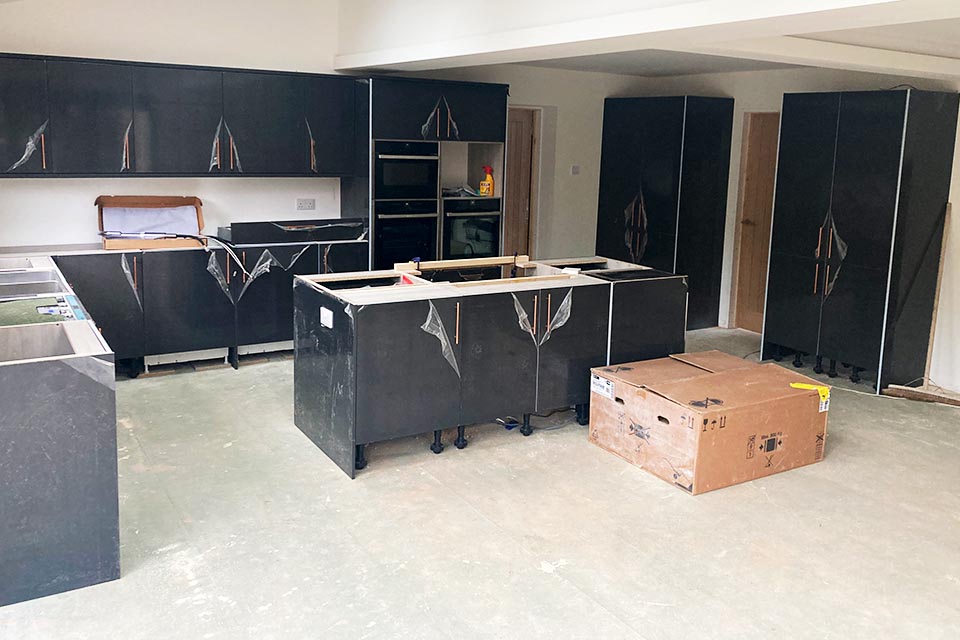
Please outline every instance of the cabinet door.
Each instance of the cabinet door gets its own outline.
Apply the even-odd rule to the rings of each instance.
[[[365,271],[369,269],[369,246],[367,242],[350,242],[346,243],[337,243],[320,246],[320,273],[339,273],[357,271]]]
[[[603,129],[596,252],[600,255],[640,264],[671,272],[674,268],[682,134],[683,130],[683,97],[655,98],[610,99],[605,102]]]
[[[764,341],[808,354],[819,354],[820,319],[825,271],[822,262],[814,256],[798,256],[781,253],[772,253],[770,257],[764,324]],[[772,354],[764,353],[762,357],[767,358]]]
[[[304,79],[304,106],[310,157],[310,170],[317,175],[351,175],[354,171],[356,137],[357,115],[354,110],[356,81],[352,78],[310,77]],[[366,122],[362,126],[366,133]]]
[[[439,140],[446,131],[445,114],[441,114],[442,108],[442,94],[443,82],[376,78],[371,81],[373,94],[372,103],[372,134],[374,139],[413,140]]]
[[[119,174],[133,170],[133,150],[135,146],[133,124],[132,66],[120,64],[51,60],[46,63],[47,71],[50,119],[49,134],[46,141],[48,165],[55,174]]]
[[[143,266],[143,255],[139,252],[59,256],[55,258],[56,264],[89,313],[118,359],[142,357],[145,353],[142,298]]]
[[[252,280],[242,273],[233,277],[234,298],[237,302],[238,334],[239,344],[246,345],[293,340],[293,275],[306,275],[318,273],[318,245],[290,245],[284,246],[244,247],[238,251],[247,271],[256,277]],[[271,264],[269,271],[258,270],[257,265]]]
[[[665,357],[672,354],[683,352],[685,343],[685,323],[687,299],[687,287],[684,277],[665,277],[638,281],[620,282],[613,284],[610,329],[610,345],[609,364],[616,364]]]
[[[544,314],[538,318],[540,326],[539,370],[537,392],[537,410],[542,411],[571,406],[589,402],[590,368],[605,365],[606,359],[610,286],[604,283],[591,286],[583,286],[541,290],[539,299],[544,301]]]
[[[686,102],[685,117],[683,161],[677,230],[677,247],[675,272],[688,276],[689,300],[687,320],[688,330],[717,326],[719,318],[720,295],[729,172],[730,149],[733,115],[733,99],[688,97]]]
[[[462,298],[459,329],[460,345],[463,356],[460,424],[470,424],[489,421],[502,416],[511,415],[519,418],[521,414],[534,412],[536,405],[536,382],[538,363],[538,317],[540,300],[538,291],[471,296]]]
[[[830,209],[840,94],[836,93],[784,94],[779,139],[778,159],[772,233],[771,253],[808,258],[814,258],[821,238],[821,228]]]
[[[224,171],[249,174],[310,175],[309,141],[304,118],[304,81],[301,76],[273,73],[223,72],[223,106],[225,125],[224,155],[223,162]]]
[[[44,60],[36,59],[0,58],[0,174],[41,174],[45,172],[45,151],[48,133],[47,92]]]
[[[458,370],[462,372],[459,347],[456,343],[456,299],[440,299],[373,305],[367,305],[356,313],[357,374],[357,402],[356,443],[361,444],[416,434],[458,425],[460,389]]]
[[[134,128],[136,132],[135,161],[136,173],[167,174],[203,174],[220,169],[213,165],[218,127],[222,115],[221,72],[206,70],[141,66],[134,69],[133,75],[134,97]]]
[[[143,295],[146,353],[150,355],[227,347],[234,346],[235,339],[234,306],[221,281],[228,287],[227,278],[233,281],[233,269],[227,269],[226,254],[222,249],[209,252],[201,250],[144,251]],[[209,262],[212,254],[215,266]]]
[[[441,111],[441,135],[443,139],[464,141],[505,142],[507,107],[507,87],[503,85],[496,85],[448,83],[442,86],[443,106],[446,110],[446,115]]]

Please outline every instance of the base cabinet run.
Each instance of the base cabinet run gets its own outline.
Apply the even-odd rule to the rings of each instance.
[[[366,464],[363,447],[369,443],[435,431],[434,453],[443,449],[437,431],[459,426],[457,447],[464,447],[463,427],[508,416],[528,417],[531,413],[586,404],[589,397],[589,369],[608,363],[612,284],[581,276],[577,285],[532,289],[521,286],[503,291],[449,295],[363,304],[349,303],[332,289],[315,286],[311,279],[297,278],[294,285],[295,335],[295,424],[351,477]],[[686,292],[681,278],[674,278],[683,290],[683,296],[660,303],[676,306],[673,320],[681,337],[679,344],[664,345],[662,337],[650,332],[651,347],[638,349],[654,358],[681,350]],[[631,285],[657,287],[656,279]],[[526,420],[520,433],[531,433]],[[633,342],[647,340],[644,333]]]

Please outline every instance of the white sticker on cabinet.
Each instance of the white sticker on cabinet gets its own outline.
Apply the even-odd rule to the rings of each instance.
[[[333,329],[333,314],[332,310],[325,307],[320,307],[320,322],[323,327],[329,328]]]

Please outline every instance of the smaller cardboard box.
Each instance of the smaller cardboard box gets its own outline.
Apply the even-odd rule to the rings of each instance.
[[[830,389],[816,381],[773,364],[756,364],[716,351],[712,351],[591,369],[590,441],[694,495],[820,461],[823,457]]]

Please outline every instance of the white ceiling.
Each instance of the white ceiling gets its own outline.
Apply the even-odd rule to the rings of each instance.
[[[652,77],[685,75],[742,71],[752,71],[789,68],[796,65],[720,56],[649,49],[643,50],[525,62],[521,64],[529,66]]]
[[[960,19],[943,20],[920,22],[838,31],[803,34],[803,38],[896,51],[960,59]]]

